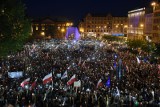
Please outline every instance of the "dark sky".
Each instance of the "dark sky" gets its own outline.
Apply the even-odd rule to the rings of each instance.
[[[149,2],[150,4],[151,0],[25,0],[26,8],[27,6],[27,11],[28,15],[33,17],[50,16],[65,16],[73,19],[76,20],[83,18],[88,12],[94,13],[98,13],[102,14],[106,13],[111,13],[112,15],[119,16],[127,16],[127,12],[130,10],[137,8],[142,7],[145,5],[148,5],[149,7]]]

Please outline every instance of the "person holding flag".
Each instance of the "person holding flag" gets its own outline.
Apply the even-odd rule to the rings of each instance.
[[[20,86],[24,88],[25,85],[29,84],[30,78],[28,78],[24,80],[20,85]]]
[[[76,74],[74,74],[67,83],[67,85],[72,85],[76,80]]]
[[[37,79],[31,84],[30,90],[34,89],[36,87]]]
[[[110,77],[109,75],[107,82],[106,80],[105,86],[108,88],[111,86],[111,82]]]
[[[51,73],[47,75],[43,78],[43,84],[46,84],[52,81],[52,73]]]
[[[67,69],[62,76],[61,79],[64,79],[68,77]]]
[[[97,82],[97,87],[96,88],[100,87],[104,84],[102,84],[102,79],[99,79],[98,84]]]

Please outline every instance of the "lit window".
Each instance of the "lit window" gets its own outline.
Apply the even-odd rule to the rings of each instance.
[[[42,26],[42,30],[45,30],[45,28],[46,27]]]
[[[38,30],[38,26],[36,26],[36,30]]]

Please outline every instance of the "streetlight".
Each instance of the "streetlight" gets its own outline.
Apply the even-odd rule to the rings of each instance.
[[[84,27],[83,29],[81,26],[80,31],[84,39],[84,33],[83,35],[84,31]]]
[[[151,5],[152,7],[153,5],[153,11],[154,11],[157,4],[156,2],[152,2]]]
[[[123,34],[125,34],[125,29],[129,28],[128,27],[127,25],[124,25],[123,30]]]
[[[140,24],[140,27],[143,28],[145,26],[142,24]]]
[[[65,30],[63,27],[61,30],[62,34],[62,38],[63,36],[63,34]]]
[[[41,36],[43,37],[45,44],[46,47],[46,42],[45,38],[46,40],[45,36],[45,32],[41,32]]]
[[[45,35],[45,32],[41,32],[41,34],[44,38]]]

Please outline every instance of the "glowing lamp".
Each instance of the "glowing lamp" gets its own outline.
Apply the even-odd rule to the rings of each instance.
[[[151,5],[151,6],[155,6],[156,4],[156,2],[152,2]]]
[[[64,32],[66,30],[63,28],[62,27],[61,32]]]
[[[80,32],[84,32],[84,28],[80,28]]]
[[[45,32],[41,32],[41,35],[44,36],[45,34]]]
[[[142,25],[141,23],[140,27],[144,27],[143,23]]]

